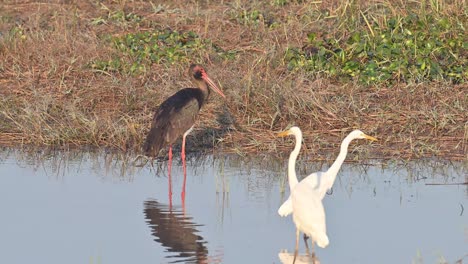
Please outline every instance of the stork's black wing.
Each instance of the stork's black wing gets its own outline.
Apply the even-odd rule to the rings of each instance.
[[[177,138],[195,124],[196,117],[204,101],[203,93],[199,89],[191,88],[185,88],[176,93],[163,102],[155,113],[151,127],[143,147],[144,152],[148,156],[157,156],[160,150],[167,145],[175,142]]]

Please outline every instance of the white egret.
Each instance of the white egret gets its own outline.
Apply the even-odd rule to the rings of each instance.
[[[289,135],[294,135],[296,138],[296,145],[290,156],[288,166],[288,179],[290,187],[292,206],[293,220],[296,226],[296,244],[293,262],[294,264],[298,253],[300,231],[312,239],[312,243],[316,242],[318,246],[324,248],[330,243],[326,232],[325,213],[319,191],[317,188],[311,188],[305,181],[298,182],[295,172],[295,162],[300,150],[302,138],[302,133],[298,127],[292,127],[292,128],[284,132],[278,134],[278,136],[283,137]]]
[[[336,178],[337,174],[341,167],[346,157],[349,145],[352,140],[357,139],[367,139],[373,141],[377,141],[377,139],[373,137],[367,135],[359,130],[354,130],[343,140],[341,145],[340,152],[337,158],[330,168],[325,172],[315,172],[311,174],[300,182],[306,184],[311,188],[317,188],[318,190],[320,199],[323,199],[327,191],[331,189],[333,185]],[[293,212],[293,208],[291,196],[279,207],[278,212],[279,215],[285,217]],[[291,155],[288,166],[288,179],[294,178],[292,182],[298,182],[295,172],[295,164],[296,158],[292,159],[292,152]],[[301,142],[296,141],[296,146],[295,150],[299,144],[299,149]],[[295,134],[292,130],[290,134]],[[302,140],[302,133],[301,138]]]

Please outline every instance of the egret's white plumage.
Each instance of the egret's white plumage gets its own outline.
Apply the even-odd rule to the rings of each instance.
[[[357,139],[368,139],[374,141],[378,140],[376,138],[366,135],[362,131],[358,130],[354,130],[343,140],[340,148],[340,152],[337,158],[330,168],[325,172],[315,172],[311,174],[300,182],[303,183],[311,188],[317,189],[319,194],[320,199],[323,199],[327,191],[331,189],[333,185],[336,178],[337,174],[341,167],[346,157],[349,145],[352,140]],[[278,214],[283,217],[287,216],[293,212],[293,208],[291,196],[280,206],[278,210]],[[296,158],[291,162],[291,157],[288,166],[288,178],[292,178],[297,183],[297,179],[295,171],[295,164]],[[291,131],[291,135],[295,133],[294,131]],[[297,148],[298,141],[296,141],[296,146]],[[301,140],[302,138],[302,132],[301,134]],[[300,150],[300,144],[299,147]]]
[[[311,239],[313,244],[315,241],[319,247],[325,248],[330,242],[326,233],[325,212],[318,188],[311,188],[305,181],[298,182],[295,172],[295,163],[301,147],[302,133],[298,127],[292,127],[292,128],[277,135],[280,136],[294,135],[296,138],[296,142],[295,147],[290,156],[288,166],[288,179],[290,187],[293,219],[296,226],[296,245],[293,263],[295,262],[298,251],[299,237],[301,231]]]
[[[313,189],[303,182],[299,182],[294,188],[291,194],[293,213],[293,220],[297,229],[312,239],[312,243],[316,242],[319,247],[324,248],[330,243],[326,233],[325,211],[322,202],[322,200],[319,196],[317,189]]]
[[[293,263],[295,262],[298,251],[299,237],[301,231],[312,240],[312,246],[314,242],[320,247],[324,248],[330,243],[326,232],[326,222],[325,211],[322,202],[326,192],[332,187],[341,166],[345,159],[350,142],[355,139],[365,138],[371,140],[377,140],[376,138],[369,136],[358,130],[352,132],[342,141],[340,152],[337,158],[330,168],[325,172],[317,172],[310,175],[299,183],[295,171],[295,165],[302,143],[302,131],[297,127],[293,127],[277,135],[283,137],[289,135],[294,135],[296,139],[295,149],[291,152],[288,164],[288,180],[291,194],[287,201],[279,208],[278,213],[283,216],[293,213],[293,220],[296,226],[296,245]]]

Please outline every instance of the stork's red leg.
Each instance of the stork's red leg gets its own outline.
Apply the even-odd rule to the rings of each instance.
[[[168,185],[169,205],[171,209],[172,207],[172,180],[171,176],[172,158],[172,146],[169,146],[169,153],[168,170]]]
[[[186,158],[185,152],[185,148],[186,138],[189,133],[193,130],[193,126],[187,130],[183,135],[182,148],[182,159],[184,163],[185,161],[185,156]]]
[[[193,125],[191,128],[186,131],[183,135],[182,146],[182,158],[183,168],[184,178],[182,190],[181,196],[183,205],[185,205],[185,196],[186,178],[186,159],[185,150],[186,136],[192,131],[193,127]]]
[[[186,179],[186,163],[184,158],[183,163],[183,171],[184,177],[182,191],[181,195],[182,203],[183,208],[185,208],[185,195]]]
[[[183,137],[182,148],[182,159],[183,171],[184,177],[182,191],[181,195],[183,207],[185,204],[185,196],[186,178],[186,165],[185,152],[185,148],[186,134],[188,133],[184,133]]]

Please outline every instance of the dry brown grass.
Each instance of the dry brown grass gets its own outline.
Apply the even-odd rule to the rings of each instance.
[[[467,113],[468,97],[466,84],[453,85],[446,83],[401,84],[390,87],[370,87],[351,82],[343,83],[300,71],[288,71],[283,59],[285,49],[290,46],[301,47],[309,32],[331,30],[332,22],[313,23],[317,12],[327,11],[331,20],[335,20],[358,4],[362,10],[368,10],[364,3],[335,1],[317,4],[294,1],[285,6],[274,5],[269,2],[234,1],[221,3],[216,1],[168,1],[159,6],[146,1],[51,1],[44,3],[29,1],[7,1],[0,9],[0,15],[3,22],[0,26],[0,145],[30,144],[41,146],[104,146],[127,151],[138,151],[149,126],[153,111],[164,99],[182,87],[192,86],[186,73],[187,63],[153,65],[142,75],[133,75],[114,72],[99,72],[89,67],[89,63],[98,59],[110,59],[116,53],[104,39],[106,35],[116,36],[157,28],[181,31],[193,30],[203,38],[210,39],[223,49],[235,52],[234,59],[228,59],[209,53],[203,54],[195,61],[205,64],[211,77],[219,83],[228,98],[224,103],[215,94],[201,112],[196,130],[189,142],[189,149],[217,147],[223,151],[240,153],[289,151],[291,143],[276,139],[275,133],[293,125],[299,125],[304,132],[306,150],[310,159],[326,159],[329,151],[335,152],[342,138],[353,129],[358,128],[382,140],[368,147],[354,147],[354,154],[375,158],[413,158],[429,156],[457,159],[467,159],[468,123]],[[113,21],[109,18],[114,10],[137,14],[145,19],[139,23]],[[238,16],[253,10],[263,10],[262,16],[254,21]],[[464,6],[464,1],[453,1],[451,5],[445,4],[442,11],[451,12]],[[393,12],[405,12],[398,3],[380,2]],[[11,28],[21,29],[21,34],[11,37]],[[103,18],[104,24],[93,24],[97,18]],[[351,22],[364,23],[358,16]]]

